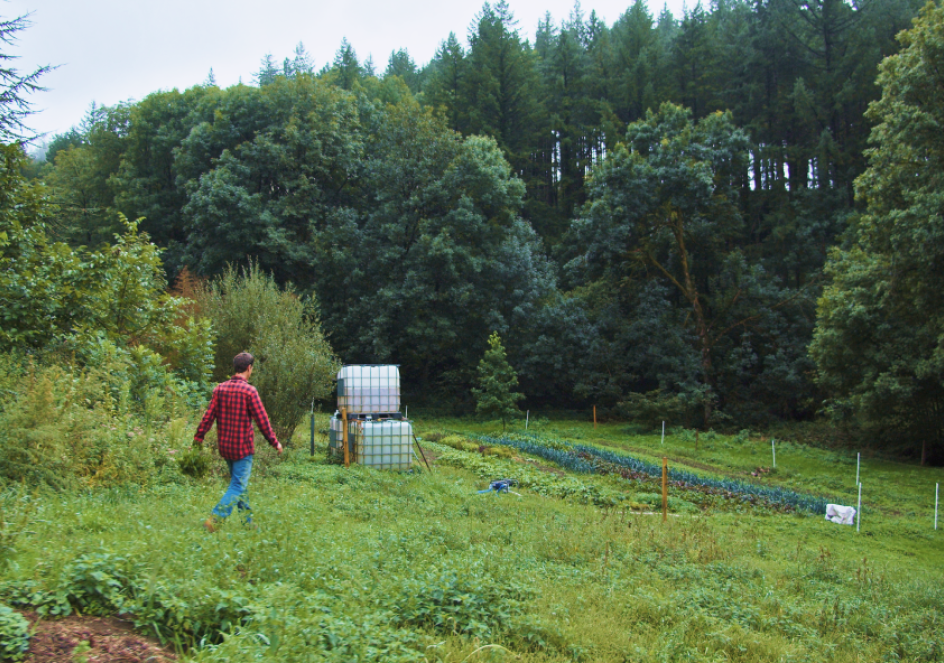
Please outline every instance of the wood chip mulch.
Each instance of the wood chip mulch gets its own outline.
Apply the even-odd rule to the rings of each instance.
[[[167,663],[178,660],[172,650],[161,646],[155,641],[135,633],[129,623],[116,617],[105,618],[82,616],[72,616],[60,619],[45,620],[34,613],[24,612],[24,616],[32,625],[32,635],[25,663],[38,663],[69,662],[82,659],[88,663]]]

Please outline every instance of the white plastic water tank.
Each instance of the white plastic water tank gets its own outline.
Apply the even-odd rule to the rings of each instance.
[[[329,429],[329,449],[334,454],[343,454],[343,424],[339,412],[336,412],[330,420]]]
[[[353,437],[354,462],[380,469],[392,469],[405,470],[410,468],[412,461],[412,427],[410,422],[398,420],[370,421],[357,420],[350,422],[349,435]]]
[[[398,365],[348,365],[343,367],[338,374],[338,408],[346,408],[349,415],[375,413],[394,413],[399,411],[400,403],[400,386]]]

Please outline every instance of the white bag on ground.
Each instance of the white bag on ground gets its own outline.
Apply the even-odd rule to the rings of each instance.
[[[852,525],[855,523],[856,509],[853,507],[834,504],[827,504],[825,519],[838,524]]]

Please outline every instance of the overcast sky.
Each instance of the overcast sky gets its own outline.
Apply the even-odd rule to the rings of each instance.
[[[21,33],[14,47],[5,46],[3,52],[21,57],[14,65],[23,73],[43,64],[60,65],[42,81],[49,90],[32,96],[37,113],[28,124],[38,132],[61,133],[79,122],[92,101],[108,106],[129,99],[139,99],[156,90],[184,89],[205,81],[211,66],[218,84],[224,87],[242,80],[250,84],[264,54],[271,53],[279,64],[302,41],[319,69],[331,59],[345,36],[363,61],[371,54],[379,73],[384,69],[391,51],[405,47],[419,66],[428,62],[451,30],[465,43],[469,27],[483,0],[413,0],[399,3],[388,0],[358,0],[326,2],[293,0],[0,0],[0,16],[5,19],[31,13],[32,27]],[[557,24],[571,13],[574,0],[509,0],[521,34],[532,40],[538,20],[549,11]],[[582,9],[587,16],[593,9],[609,26],[627,9],[631,0],[587,0]],[[668,6],[677,17],[681,14],[683,0],[668,0]],[[650,11],[658,15],[665,0],[650,0]]]

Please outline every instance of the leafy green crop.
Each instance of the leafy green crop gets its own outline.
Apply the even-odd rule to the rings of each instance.
[[[5,605],[0,604],[0,660],[21,661],[26,654],[29,646],[29,624],[25,618]]]
[[[627,455],[586,445],[562,445],[558,440],[547,444],[538,434],[519,434],[497,438],[486,436],[476,436],[487,444],[509,446],[530,454],[552,461],[569,470],[580,473],[598,473],[601,469],[601,462],[628,469],[633,472],[651,477],[661,476],[662,470],[660,466],[637,459]],[[714,479],[700,476],[691,472],[670,468],[668,472],[668,478],[682,487],[701,487],[718,490],[727,495],[740,497],[744,499],[759,498],[773,504],[824,514],[827,500],[797,493],[784,488],[761,486],[734,480]]]

